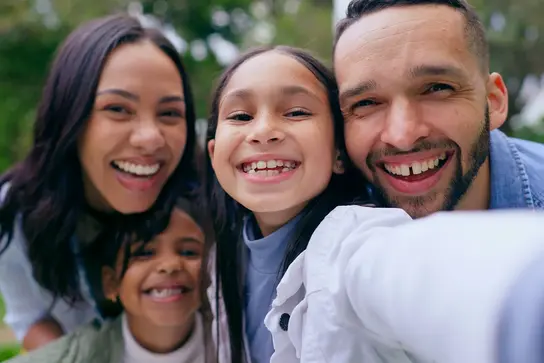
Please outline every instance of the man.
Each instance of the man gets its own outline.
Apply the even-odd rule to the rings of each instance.
[[[496,73],[489,73],[489,54],[483,26],[474,10],[463,0],[354,0],[348,5],[347,16],[338,23],[334,55],[334,66],[339,86],[340,103],[345,117],[346,146],[350,158],[372,185],[376,198],[386,206],[400,207],[416,218],[441,210],[475,210],[505,208],[544,209],[544,145],[510,138],[497,130],[507,118],[508,93],[502,77]]]

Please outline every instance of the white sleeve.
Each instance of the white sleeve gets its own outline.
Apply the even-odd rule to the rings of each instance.
[[[32,276],[32,267],[25,252],[26,250],[24,240],[20,232],[16,226],[10,245],[0,256],[0,292],[4,301],[6,310],[4,321],[13,331],[16,337],[19,341],[23,340],[30,327],[36,322],[47,315],[53,301],[52,295],[42,289]]]
[[[380,337],[402,345],[408,351],[427,360],[445,363],[464,363],[468,362],[489,363],[496,361],[499,316],[504,303],[516,280],[531,263],[544,255],[544,239],[542,233],[544,214],[527,211],[480,212],[445,212],[404,224],[387,228],[380,227],[363,230],[357,228],[341,243],[347,246],[357,245],[344,271],[346,294],[363,327]]]

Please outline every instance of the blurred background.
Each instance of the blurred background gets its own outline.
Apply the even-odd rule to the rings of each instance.
[[[31,141],[32,123],[46,73],[56,48],[69,32],[86,20],[111,13],[125,11],[139,17],[149,25],[160,27],[183,55],[194,90],[199,121],[198,129],[201,134],[205,130],[209,96],[215,80],[223,68],[241,52],[251,46],[265,44],[288,44],[309,49],[330,65],[334,22],[344,14],[349,0],[149,0],[137,2],[121,0],[0,0],[0,173],[24,155]],[[504,75],[510,94],[510,117],[503,130],[509,134],[528,139],[544,142],[544,16],[544,0],[471,0],[471,4],[476,7],[487,28],[491,49],[491,69]],[[0,341],[11,340],[10,332],[0,328]],[[0,300],[0,315],[3,307]]]

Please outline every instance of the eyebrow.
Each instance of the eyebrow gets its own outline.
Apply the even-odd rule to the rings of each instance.
[[[97,92],[97,96],[105,94],[115,94],[133,101],[139,101],[140,97],[137,95],[133,93],[120,89],[108,89]],[[159,103],[181,102],[185,101],[183,97],[179,96],[175,95],[177,96],[165,96],[161,98],[160,97]]]
[[[200,240],[194,237],[182,237],[177,239],[176,238],[176,242],[185,243],[194,243],[203,244],[203,241]]]
[[[456,67],[448,65],[419,65],[410,69],[409,73],[411,78],[418,78],[428,76],[451,76],[457,78],[466,78],[464,72],[460,69]]]
[[[345,103],[349,98],[356,96],[369,91],[373,90],[377,88],[377,83],[373,80],[369,80],[367,81],[362,82],[355,86],[347,89],[341,92],[339,99],[341,104]]]
[[[280,91],[282,95],[294,96],[295,95],[301,94],[306,95],[315,99],[319,101],[321,101],[317,95],[306,88],[301,86],[288,86],[281,88],[281,90]]]

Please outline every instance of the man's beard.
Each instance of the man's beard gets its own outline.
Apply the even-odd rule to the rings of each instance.
[[[469,189],[483,164],[489,156],[490,132],[490,117],[488,108],[486,108],[484,123],[477,140],[473,145],[469,154],[470,165],[467,172],[463,174],[462,160],[462,156],[460,148],[457,144],[452,145],[456,149],[455,156],[455,161],[456,165],[453,177],[444,194],[444,201],[438,211],[450,211],[454,209]],[[428,215],[437,211],[428,208],[428,205],[434,200],[439,197],[438,192],[432,193],[431,195],[402,198],[391,197],[387,196],[385,190],[376,177],[376,182],[373,186],[372,190],[374,199],[382,206],[399,208],[403,209],[414,218],[418,218]]]

